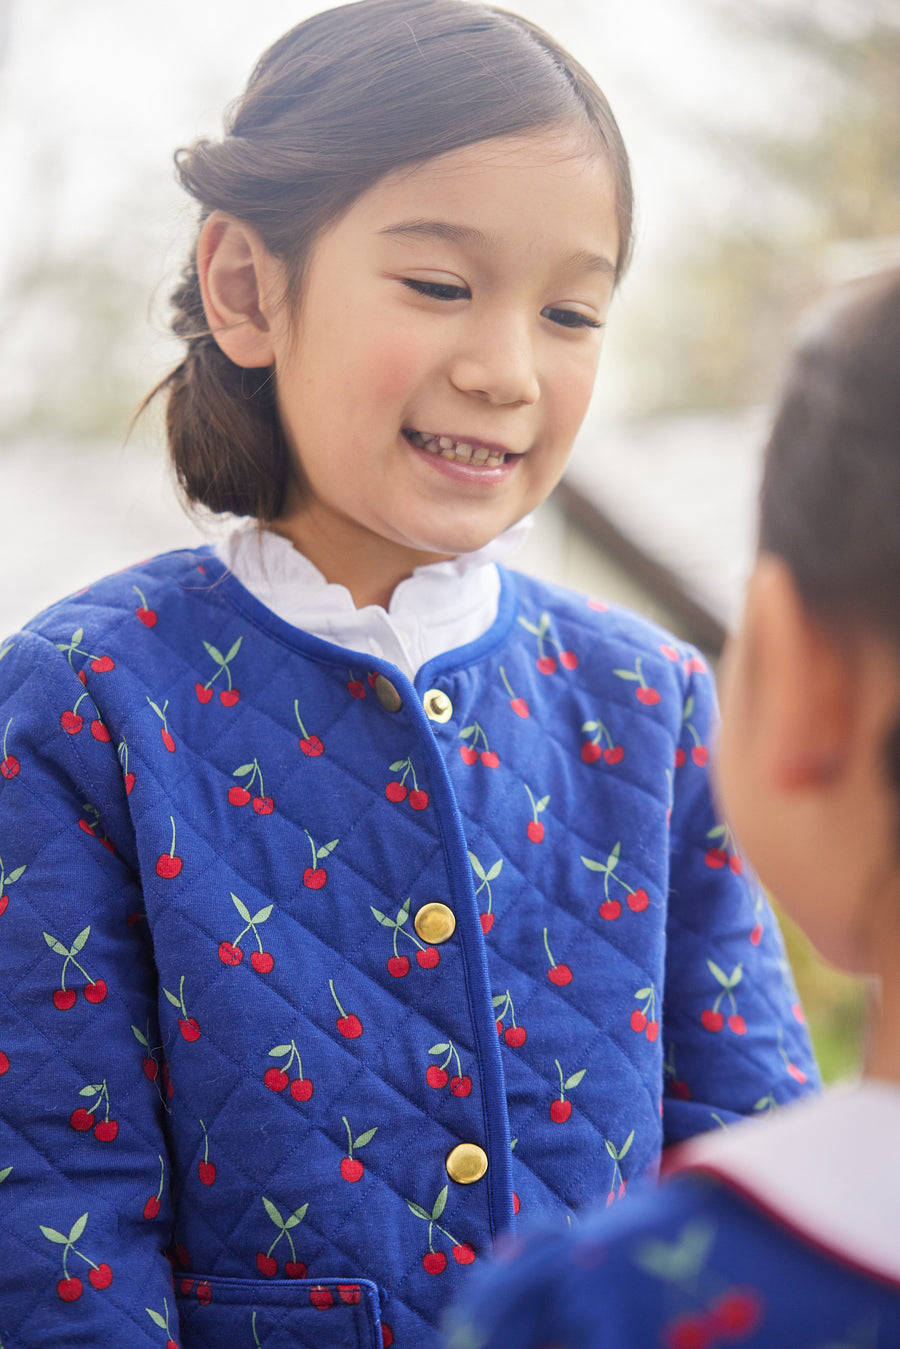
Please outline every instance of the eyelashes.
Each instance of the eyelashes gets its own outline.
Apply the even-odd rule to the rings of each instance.
[[[438,301],[449,302],[470,299],[472,294],[467,287],[410,278],[402,278],[402,284],[415,293]],[[601,329],[604,325],[577,311],[551,307],[541,310],[541,316],[561,327],[570,330],[589,329],[596,330]]]

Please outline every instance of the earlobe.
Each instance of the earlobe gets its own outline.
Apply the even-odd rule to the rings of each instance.
[[[198,242],[197,257],[198,274],[207,322],[215,340],[226,356],[240,366],[247,368],[265,367],[274,363],[275,355],[270,325],[266,316],[277,264],[254,229],[243,222],[217,210],[209,216],[203,225]]]

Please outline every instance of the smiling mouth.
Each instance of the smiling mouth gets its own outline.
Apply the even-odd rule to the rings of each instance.
[[[406,428],[403,432],[404,437],[415,447],[441,458],[454,462],[469,464],[476,467],[496,467],[517,456],[510,452],[491,447],[481,443],[474,443]]]

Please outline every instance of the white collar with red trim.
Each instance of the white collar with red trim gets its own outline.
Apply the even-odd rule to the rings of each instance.
[[[769,1117],[717,1133],[700,1135],[677,1150],[666,1169],[668,1174],[694,1170],[718,1177],[784,1225],[833,1255],[864,1270],[900,1283],[900,1084],[868,1079],[831,1089],[822,1096],[797,1103]]]

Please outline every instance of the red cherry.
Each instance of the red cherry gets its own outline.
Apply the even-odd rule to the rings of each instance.
[[[587,764],[591,764],[595,763],[602,758],[603,751],[601,745],[588,740],[581,746],[581,759]]]
[[[212,1292],[210,1284],[204,1280],[197,1284],[197,1298],[200,1305],[209,1305],[212,1299]]]
[[[421,968],[426,969],[431,969],[436,967],[440,960],[440,954],[436,947],[427,947],[423,950],[416,951],[416,959]]]
[[[317,735],[299,739],[299,746],[304,754],[309,757],[317,757],[322,755],[324,751],[324,746],[321,740]]]
[[[96,1004],[100,1003],[106,998],[108,990],[104,980],[100,979],[89,983],[85,986],[84,993],[84,997],[89,1003]]]
[[[787,1065],[787,1069],[790,1075],[799,1083],[805,1083],[807,1080],[807,1074],[795,1064],[791,1062]]]
[[[639,1034],[643,1032],[647,1025],[647,1018],[644,1012],[639,1009],[636,1009],[631,1013],[630,1022],[631,1027],[634,1032]]]
[[[65,1302],[72,1302],[81,1297],[83,1290],[83,1285],[80,1278],[74,1276],[69,1278],[64,1278],[59,1281],[57,1285],[57,1291],[60,1298]]]
[[[796,1021],[801,1025],[805,1025],[805,1015],[802,1007],[799,1002],[796,1002],[791,1005],[791,1011]]]
[[[0,774],[7,780],[14,778],[20,772],[20,764],[18,759],[12,755],[7,755],[0,764]]]
[[[115,662],[109,655],[104,655],[94,659],[90,662],[92,670],[99,673],[108,672],[115,668]]]
[[[614,921],[621,915],[621,903],[617,900],[609,899],[601,903],[599,907],[600,916],[607,921]]]
[[[300,1102],[308,1101],[313,1096],[314,1086],[312,1080],[308,1078],[300,1078],[292,1081],[290,1085],[290,1094],[292,1098]]]
[[[624,749],[622,745],[614,745],[605,749],[603,757],[605,762],[611,765],[619,764],[624,758]]]
[[[8,1071],[10,1064],[8,1056],[5,1052],[0,1051],[0,1077]]]
[[[201,1030],[196,1019],[192,1017],[178,1019],[178,1027],[184,1039],[189,1042],[194,1042],[201,1037]]]
[[[763,926],[761,923],[757,923],[751,931],[749,940],[754,946],[758,946],[760,944],[763,934]]]
[[[655,1042],[658,1036],[659,1025],[655,1019],[648,1022],[646,1029],[646,1038],[651,1043]]]
[[[158,616],[155,611],[143,606],[139,606],[135,611],[137,617],[146,627],[151,628],[156,625]]]
[[[88,1275],[89,1281],[95,1289],[102,1290],[110,1286],[113,1278],[113,1273],[111,1267],[106,1263],[101,1263],[96,1268],[91,1270]]]
[[[391,1327],[382,1321],[381,1328],[382,1349],[390,1349],[394,1342],[394,1335]]]
[[[543,823],[533,820],[528,823],[527,830],[527,836],[533,843],[538,844],[543,841],[545,830]]]
[[[447,1071],[437,1065],[430,1065],[426,1072],[426,1080],[429,1086],[435,1089],[442,1089],[447,1083],[449,1079],[449,1075]]]
[[[86,1132],[92,1130],[94,1123],[94,1115],[83,1107],[79,1107],[74,1110],[70,1116],[70,1126],[75,1130],[81,1132]]]
[[[570,1118],[572,1111],[572,1106],[570,1100],[562,1100],[557,1098],[552,1101],[549,1112],[551,1120],[558,1123],[566,1122]]]
[[[9,902],[9,898],[8,893],[0,895],[0,916],[5,912]]]
[[[521,1204],[520,1198],[516,1192],[512,1192],[512,1203],[514,1216],[518,1214],[520,1210]]]
[[[135,775],[131,771],[124,774],[124,784],[126,792],[126,795],[130,795],[135,783]]]
[[[151,1195],[146,1202],[143,1211],[143,1217],[147,1220],[152,1220],[156,1218],[160,1212],[161,1206],[160,1199],[155,1195]]]
[[[442,1252],[429,1251],[422,1257],[422,1264],[428,1274],[435,1275],[441,1273],[446,1267],[447,1262],[446,1255]]]
[[[387,784],[385,790],[385,795],[388,800],[395,803],[402,802],[406,797],[407,793],[407,789],[403,783],[398,781],[392,781]]]
[[[628,896],[627,901],[628,907],[634,912],[643,912],[648,907],[649,901],[649,897],[645,889],[640,888]]]
[[[493,769],[499,767],[499,756],[493,751],[483,751],[480,756],[483,765]]]
[[[420,811],[426,809],[429,803],[429,796],[424,790],[418,789],[414,789],[409,795],[409,804],[413,810]]]
[[[564,986],[568,984],[572,981],[572,973],[570,968],[565,963],[559,963],[549,968],[547,974],[550,981],[555,985],[560,986]]]
[[[728,1291],[713,1304],[710,1314],[714,1326],[720,1336],[731,1338],[745,1338],[758,1328],[761,1312],[760,1299],[754,1290],[737,1288]]]
[[[259,815],[268,815],[274,812],[274,799],[270,796],[258,796],[253,799],[253,811]]]
[[[321,889],[325,884],[327,880],[327,871],[323,868],[306,867],[304,871],[303,876],[303,884],[308,888],[316,890]]]
[[[462,1265],[466,1265],[472,1263],[476,1257],[475,1248],[468,1243],[461,1243],[452,1247],[452,1253],[456,1262]]]
[[[159,1071],[157,1062],[151,1057],[145,1057],[142,1062],[142,1066],[145,1076],[151,1081],[155,1081]]]
[[[708,749],[704,746],[694,746],[691,752],[692,759],[695,764],[702,767],[707,764],[709,757]]]
[[[467,1075],[455,1076],[450,1080],[450,1090],[453,1095],[459,1098],[467,1097],[471,1093],[472,1085],[471,1078]]]
[[[61,714],[60,721],[61,726],[68,734],[73,735],[79,733],[83,726],[83,719],[81,715],[71,710],[66,710]]]
[[[82,669],[77,672],[77,677],[84,687],[87,683],[87,677],[86,672]]]
[[[340,1284],[338,1287],[338,1295],[341,1301],[348,1305],[354,1305],[359,1303],[361,1299],[361,1290],[358,1284]]]
[[[664,1349],[708,1349],[714,1343],[712,1330],[708,1321],[699,1314],[688,1313],[673,1320],[665,1329]]]
[[[216,1168],[214,1164],[208,1161],[200,1161],[198,1164],[198,1175],[201,1183],[206,1186],[210,1186],[215,1182],[216,1176]]]
[[[318,1285],[310,1290],[310,1301],[313,1306],[319,1309],[327,1309],[333,1306],[334,1299],[330,1289]]]
[[[114,1141],[118,1134],[119,1128],[118,1122],[114,1120],[104,1120],[97,1123],[94,1128],[93,1132],[98,1141],[107,1142]]]
[[[358,680],[352,680],[347,682],[346,686],[351,696],[355,699],[364,699],[366,695],[366,691],[362,682]]]
[[[228,708],[233,707],[239,701],[240,693],[237,687],[220,691],[219,698],[222,705]]]
[[[734,854],[729,857],[729,866],[732,872],[737,875],[741,874],[743,870],[743,862],[741,856]]]
[[[186,1248],[183,1243],[178,1243],[175,1248],[175,1252],[178,1262],[183,1268],[187,1268],[190,1263],[190,1258]]]
[[[340,1165],[340,1172],[342,1177],[349,1183],[354,1183],[360,1180],[364,1173],[364,1168],[362,1163],[358,1159],[345,1156]]]
[[[397,978],[403,977],[407,975],[410,969],[410,963],[409,958],[405,956],[394,956],[388,959],[387,964],[387,968],[392,977]]]
[[[183,861],[180,856],[167,854],[161,854],[157,861],[156,871],[159,876],[164,879],[173,879],[178,876],[182,869],[183,865]]]
[[[675,752],[675,768],[681,768],[686,762],[686,754],[683,748],[678,747]]]
[[[336,1024],[340,1034],[346,1038],[357,1038],[362,1035],[363,1028],[359,1019],[355,1015],[351,1014],[344,1017],[338,1018]]]
[[[701,1023],[704,1028],[712,1032],[719,1032],[723,1028],[724,1022],[724,1015],[719,1011],[714,1011],[711,1007],[703,1010],[701,1017]]]
[[[199,702],[204,705],[209,703],[212,699],[213,695],[212,689],[204,686],[198,682],[195,685],[195,692]]]
[[[712,869],[720,869],[724,867],[728,859],[727,854],[722,848],[714,847],[708,850],[705,855],[705,864]]]
[[[91,736],[99,742],[109,742],[111,738],[108,730],[104,724],[98,719],[93,719],[90,725]]]
[[[471,765],[475,764],[478,758],[478,753],[474,747],[467,745],[462,745],[460,748],[460,755],[466,765]]]
[[[234,785],[229,789],[228,796],[228,801],[233,805],[238,807],[245,806],[251,799],[251,793],[246,789],[239,785]]]
[[[674,1080],[671,1085],[671,1093],[676,1099],[685,1100],[690,1100],[690,1090],[687,1084],[681,1080]]]
[[[659,648],[660,652],[668,659],[673,662],[678,662],[680,658],[678,651],[672,646],[668,644],[661,644]]]
[[[267,1277],[273,1277],[277,1272],[277,1260],[272,1256],[261,1251],[257,1253],[256,1263],[260,1273]]]
[[[526,719],[531,715],[526,700],[521,697],[515,697],[510,702],[510,706],[515,713],[520,717]]]
[[[650,706],[657,705],[660,701],[660,694],[655,688],[649,687],[640,687],[636,689],[636,697],[643,705]]]
[[[251,953],[250,962],[253,968],[258,972],[263,974],[271,972],[274,966],[274,958],[269,952],[263,951],[255,951]]]
[[[179,1349],[178,1342],[172,1339],[167,1339],[165,1349]]]
[[[537,668],[542,674],[549,675],[553,673],[556,669],[556,662],[554,658],[550,656],[542,656],[537,659]]]
[[[271,1067],[264,1073],[264,1083],[271,1091],[280,1092],[284,1090],[288,1085],[289,1079],[287,1073],[276,1067]]]
[[[174,1089],[170,1077],[168,1063],[164,1060],[161,1067],[162,1078],[165,1086],[168,1099],[171,1099],[174,1093]]]
[[[745,1019],[739,1014],[734,1013],[728,1016],[728,1026],[734,1034],[743,1035],[746,1033],[746,1026]]]
[[[176,747],[174,739],[168,729],[162,728],[161,733],[161,737],[165,747],[168,752],[172,753],[176,752]]]
[[[305,1263],[301,1261],[288,1261],[284,1263],[285,1273],[288,1278],[297,1278],[301,1279],[306,1277],[307,1267]]]
[[[494,923],[494,915],[491,913],[480,913],[479,919],[483,934],[489,933]]]
[[[243,949],[239,946],[235,946],[230,941],[223,940],[218,947],[218,955],[221,962],[226,965],[233,967],[239,965],[242,961],[244,957]]]
[[[527,1033],[525,1028],[521,1026],[513,1026],[506,1030],[504,1036],[506,1043],[511,1047],[517,1048],[524,1044],[527,1038]]]
[[[52,1000],[57,1009],[62,1010],[67,1010],[74,1006],[77,996],[76,990],[71,988],[66,990],[60,989],[55,990]]]
[[[575,653],[569,650],[562,650],[559,655],[559,661],[562,667],[568,670],[576,669],[578,663],[578,659]]]

